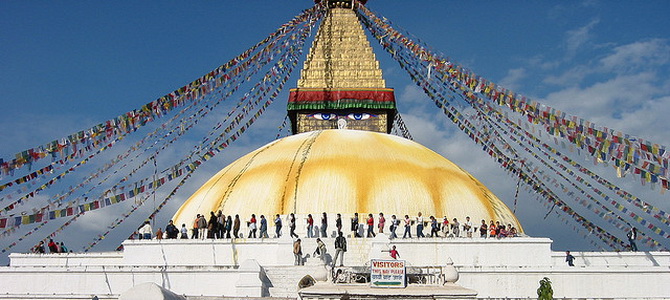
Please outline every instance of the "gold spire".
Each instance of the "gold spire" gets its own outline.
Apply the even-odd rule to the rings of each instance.
[[[379,64],[366,37],[354,11],[346,8],[330,8],[319,29],[304,65],[298,84],[298,88],[340,89],[345,88],[384,88],[385,84]]]

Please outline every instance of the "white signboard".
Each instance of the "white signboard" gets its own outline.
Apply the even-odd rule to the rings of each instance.
[[[401,288],[406,288],[406,275],[405,260],[371,260],[371,272],[370,281],[372,287]]]

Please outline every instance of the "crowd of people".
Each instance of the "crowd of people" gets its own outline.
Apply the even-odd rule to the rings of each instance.
[[[406,215],[401,219],[393,215],[387,220],[382,212],[376,217],[369,213],[365,219],[360,218],[356,212],[350,220],[352,237],[375,237],[377,233],[384,233],[387,229],[391,239],[399,238],[397,231],[401,226],[405,229],[402,238],[414,238],[422,238],[426,237],[425,229],[430,228],[429,237],[455,238],[461,237],[501,238],[518,236],[517,229],[511,224],[505,224],[492,220],[487,224],[486,220],[481,220],[481,224],[474,224],[468,215],[462,223],[456,217],[450,220],[445,216],[440,220],[432,215],[426,220],[420,211],[414,218]],[[215,239],[248,238],[269,238],[268,230],[272,221],[274,230],[273,237],[278,238],[282,236],[285,221],[288,227],[288,234],[295,239],[299,237],[296,233],[297,223],[296,216],[292,213],[288,215],[284,221],[278,213],[270,220],[263,215],[258,217],[253,213],[246,221],[246,235],[243,234],[242,221],[239,215],[224,215],[220,209],[217,213],[211,211],[208,219],[205,215],[197,214],[192,224],[183,224],[178,229],[171,219],[163,231],[160,227],[153,235],[157,239],[165,238],[170,239]],[[328,214],[324,212],[321,216],[319,224],[312,215],[308,214],[305,219],[306,233],[307,238],[329,237],[328,230],[329,223]],[[152,239],[152,234],[151,226],[148,221],[138,229],[137,235],[138,239]],[[335,222],[336,230],[332,230],[332,237],[336,237],[338,232],[342,232],[343,226],[342,215],[337,212]]]
[[[47,253],[64,253],[73,252],[70,250],[65,246],[63,242],[56,242],[52,239],[50,239],[48,243],[47,242],[46,247],[48,247],[48,252],[46,250],[44,241],[41,241],[36,245],[31,248],[31,253],[37,253],[42,254]]]

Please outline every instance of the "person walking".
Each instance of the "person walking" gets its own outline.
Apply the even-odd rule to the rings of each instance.
[[[416,217],[417,225],[417,230],[416,228],[417,234],[416,232],[417,238],[425,237],[423,233],[424,225],[424,220],[421,212],[418,212],[418,216]]]
[[[208,233],[207,238],[211,239],[215,238],[218,231],[218,226],[217,228],[218,223],[218,219],[214,212],[212,210],[210,213],[210,218],[207,225],[208,231]]]
[[[226,223],[225,227],[226,229],[226,238],[230,239],[231,237],[231,233],[233,225],[233,221],[231,215],[228,215],[226,219]]]
[[[488,227],[484,219],[483,221],[482,219],[481,224],[479,229],[480,233],[480,237],[483,238],[487,238]]]
[[[460,237],[460,224],[457,219],[458,218],[455,218],[451,221],[453,221],[451,225],[452,235],[455,237]]]
[[[312,215],[310,214],[308,214],[308,217],[306,221],[307,225],[307,238],[312,238],[313,236],[313,225],[314,221]]]
[[[344,254],[347,250],[347,243],[346,239],[343,235],[342,232],[338,232],[338,235],[335,240],[335,250],[336,248],[335,256],[333,260],[333,267],[336,263],[339,256],[340,259],[340,265],[338,266],[342,267],[343,265]]]
[[[249,228],[248,238],[256,238],[257,225],[257,221],[254,213],[253,215],[252,213],[250,221],[248,223],[248,230]]]
[[[472,234],[474,230],[474,228],[469,216],[466,216],[466,220],[463,226],[466,233],[466,236],[470,238],[472,237]]]
[[[380,212],[379,214],[379,218],[378,223],[379,233],[383,233],[385,225],[385,221],[384,214]]]
[[[411,221],[409,216],[405,214],[404,225],[405,230],[403,235],[403,239],[407,237],[411,238]]]
[[[370,214],[368,215],[367,224],[368,228],[367,229],[367,238],[374,237],[377,235],[374,232],[374,218],[372,214]]]
[[[398,218],[397,220],[396,215],[392,215],[391,218],[390,233],[391,231],[390,239],[394,239],[398,237],[397,236],[396,231],[399,225],[400,224]]]
[[[573,264],[575,257],[572,255],[571,255],[570,251],[566,251],[566,257],[565,261],[567,262],[568,266],[574,267],[574,262]]]
[[[142,238],[145,239],[151,239],[153,233],[152,228],[149,221],[147,219],[144,224],[139,230],[139,232]]]
[[[295,232],[296,226],[296,220],[293,212],[289,216],[289,222],[290,232],[290,236],[293,238],[298,238],[298,236]]]
[[[358,235],[359,222],[359,218],[358,213],[354,213],[354,217],[351,220],[351,229],[354,234],[354,237],[360,237],[359,233]]]
[[[431,224],[431,232],[430,237],[439,237],[438,231],[439,231],[438,227],[438,223],[435,217],[434,216],[430,216]]]
[[[241,222],[238,214],[236,214],[235,217],[233,225],[233,234],[235,238],[239,238],[239,233]]]
[[[179,238],[184,239],[188,239],[188,229],[186,228],[186,224],[182,224],[181,231],[180,229],[181,237]]]
[[[629,242],[629,246],[632,252],[633,251],[638,251],[635,241],[637,238],[637,229],[634,227],[632,225],[627,234],[627,237]]]
[[[293,244],[293,249],[294,259],[295,257],[294,265],[303,265],[302,256],[301,239],[298,238]]]
[[[275,229],[276,236],[274,237],[278,238],[281,236],[282,222],[282,221],[279,214],[276,214],[276,217],[274,221]]]
[[[217,231],[216,238],[221,239],[223,239],[225,236],[225,220],[226,222],[225,216],[220,209],[217,213]]]
[[[339,213],[337,213],[336,224],[337,231],[338,233],[341,232],[342,227],[342,223],[341,214]]]
[[[166,231],[165,229],[167,239],[176,239],[179,233],[179,231],[175,225],[173,224],[173,220],[169,220],[168,226],[167,224],[166,227]]]
[[[269,238],[267,231],[268,227],[266,217],[265,219],[264,215],[261,215],[260,218],[260,229],[259,238]]]
[[[319,255],[319,259],[323,262],[325,263],[326,253],[327,251],[325,243],[319,238],[318,237],[316,241],[317,243],[317,248],[316,248],[314,253],[313,254],[314,256]]]
[[[328,237],[327,233],[327,229],[328,225],[327,216],[326,212],[323,212],[321,220],[321,227],[320,229],[321,233],[321,237],[325,237],[324,238]]]
[[[204,215],[200,215],[199,219],[198,220],[199,238],[205,240],[203,239],[207,238],[208,230],[207,225],[208,227],[207,221]]]
[[[442,221],[441,228],[443,235],[445,238],[449,236],[450,230],[450,224],[447,217],[445,216],[444,216]]]
[[[199,236],[199,230],[198,225],[200,218],[200,214],[197,214],[193,224],[192,230],[192,234],[191,238],[193,239],[197,239]]]

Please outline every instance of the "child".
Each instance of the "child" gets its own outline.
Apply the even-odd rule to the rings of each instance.
[[[398,259],[399,256],[400,258],[400,256],[397,250],[396,251],[396,246],[395,245],[391,247],[393,248],[388,252],[390,252],[390,256],[394,259]]]

